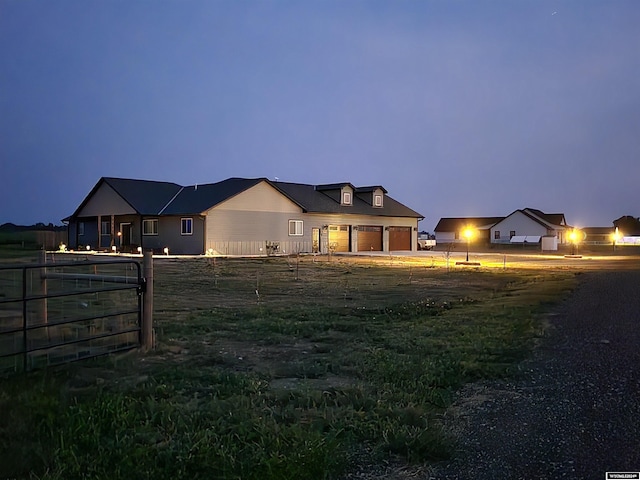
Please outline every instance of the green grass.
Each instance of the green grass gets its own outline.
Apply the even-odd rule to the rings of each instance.
[[[370,264],[303,262],[295,273],[283,259],[253,261],[156,262],[156,329],[159,349],[150,354],[94,361],[0,381],[0,477],[63,479],[136,478],[303,479],[339,478],[358,461],[377,462],[393,456],[415,465],[450,457],[455,445],[439,421],[457,389],[469,381],[509,376],[545,331],[544,312],[574,286],[573,274],[566,271],[465,271],[449,273],[436,269]]]

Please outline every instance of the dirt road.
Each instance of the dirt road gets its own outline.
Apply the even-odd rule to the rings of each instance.
[[[450,463],[434,469],[427,478],[442,479],[605,479],[605,472],[640,472],[640,299],[640,271],[619,272],[589,272],[580,276],[579,286],[551,318],[552,328],[531,359],[522,365],[520,375],[509,381],[470,385],[462,391],[447,421],[460,438],[459,455]]]

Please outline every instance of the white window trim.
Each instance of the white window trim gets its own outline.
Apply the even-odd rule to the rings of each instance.
[[[303,221],[301,220],[289,220],[288,227],[288,232],[289,236],[303,236],[304,234],[304,230]],[[294,233],[290,233],[292,232],[292,224],[294,227]]]
[[[143,222],[143,236],[157,236],[158,234],[158,219],[144,219]],[[147,233],[145,227],[145,225],[150,224],[155,225],[155,228],[151,228],[152,232],[151,233]]]
[[[185,236],[189,235],[193,235],[193,218],[189,217],[184,217],[180,219],[181,231],[181,235]],[[187,221],[188,221],[189,229],[189,231],[184,231],[183,229],[184,223],[182,222]]]
[[[346,205],[351,205],[352,203],[352,201],[351,192],[343,192],[343,204]]]
[[[382,207],[383,205],[383,199],[382,195],[377,194],[375,195],[374,196],[374,206],[377,207]]]

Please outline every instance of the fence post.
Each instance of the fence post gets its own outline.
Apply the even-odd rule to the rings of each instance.
[[[143,273],[146,283],[146,288],[143,294],[143,309],[141,331],[142,335],[142,350],[147,351],[153,348],[153,264],[153,256],[152,251],[146,251],[143,256]]]
[[[38,306],[37,313],[43,324],[48,324],[48,302],[46,297],[47,293],[47,281],[46,277],[47,269],[46,270],[47,257],[46,250],[42,249],[39,255],[39,263],[44,267],[39,270],[39,278],[37,283],[39,287],[39,291],[33,293],[35,294],[44,296],[45,297],[37,302]],[[49,337],[49,332],[47,328],[47,334]]]

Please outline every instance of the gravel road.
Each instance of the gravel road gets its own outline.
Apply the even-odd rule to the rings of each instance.
[[[551,328],[531,358],[522,364],[520,374],[507,381],[474,384],[463,389],[446,417],[446,423],[459,437],[459,452],[451,463],[434,466],[422,479],[488,479],[605,479],[605,472],[640,472],[640,270],[613,272],[587,272],[580,275],[578,287],[550,318]]]

